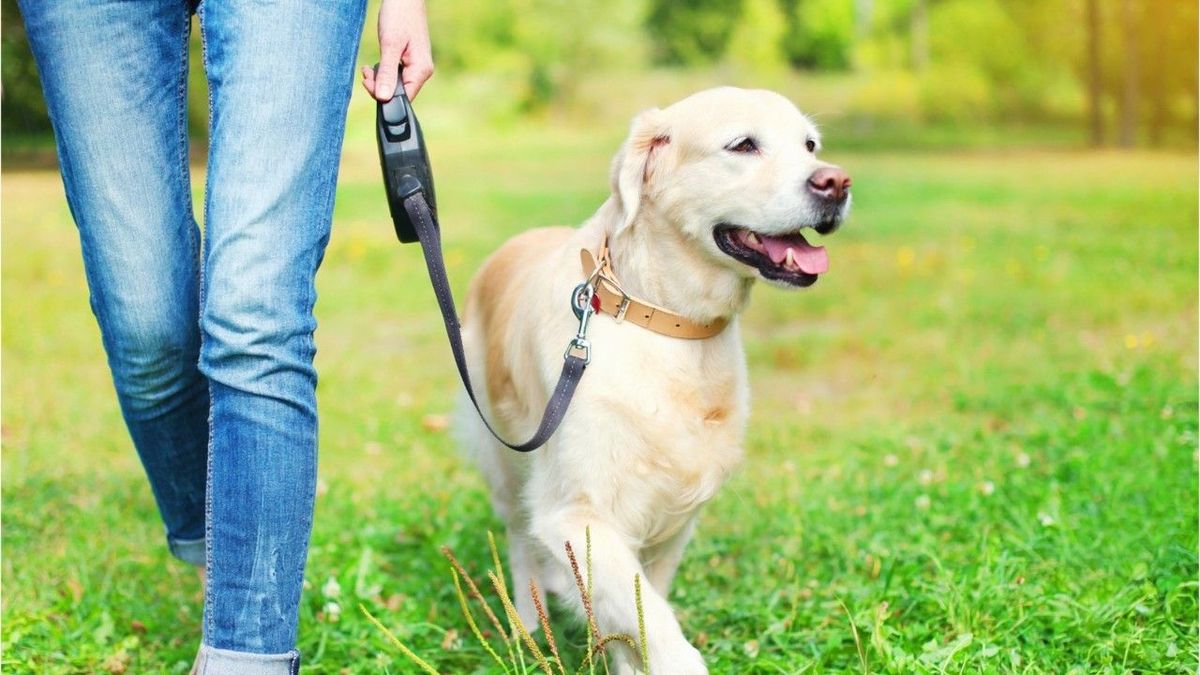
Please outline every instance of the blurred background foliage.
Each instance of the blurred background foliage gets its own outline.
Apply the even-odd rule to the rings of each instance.
[[[664,93],[662,83],[674,81],[704,86],[721,82],[773,87],[795,97],[811,91],[821,104],[822,124],[874,145],[910,145],[928,139],[969,142],[973,130],[1022,128],[1024,137],[1073,144],[1195,146],[1197,124],[1197,3],[1191,0],[611,0],[603,3],[572,0],[458,0],[428,3],[439,81],[476,115],[497,124],[527,118],[590,122],[606,111],[605,101],[635,92]],[[49,127],[15,0],[3,0],[3,131],[6,141],[46,137]],[[193,67],[193,132],[203,136],[206,92],[201,68]],[[363,62],[377,54],[373,26],[364,32]],[[1000,142],[1006,134],[992,133],[984,137]]]

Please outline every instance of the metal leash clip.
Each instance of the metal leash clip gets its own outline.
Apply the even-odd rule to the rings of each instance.
[[[571,301],[572,309],[579,321],[579,326],[576,334],[571,340],[563,355],[565,360],[577,352],[582,352],[582,357],[585,365],[590,364],[591,356],[590,342],[585,337],[590,316],[596,312],[595,298],[595,287],[588,282],[584,282],[575,287],[572,293]]]

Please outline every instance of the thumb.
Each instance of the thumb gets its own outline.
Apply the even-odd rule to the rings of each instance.
[[[378,100],[385,102],[391,100],[396,89],[401,55],[402,50],[385,43],[382,47],[380,61],[375,81],[374,97]]]

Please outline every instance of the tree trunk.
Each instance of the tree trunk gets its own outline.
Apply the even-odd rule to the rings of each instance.
[[[852,67],[856,70],[862,70],[861,57],[862,45],[870,38],[873,16],[873,0],[854,0],[855,44],[851,58]]]
[[[1140,93],[1137,33],[1138,19],[1135,10],[1136,0],[1121,0],[1121,20],[1124,42],[1124,65],[1122,77],[1122,89],[1119,108],[1118,144],[1124,148],[1132,148],[1136,143]]]
[[[924,72],[929,65],[929,43],[928,20],[927,0],[915,0],[912,12],[910,16],[911,46],[911,58],[913,70],[918,73]]]
[[[1188,49],[1188,40],[1179,38],[1187,32],[1178,29],[1178,24],[1183,24],[1181,12],[1164,3],[1156,3],[1142,5],[1140,44],[1140,61],[1150,66],[1139,73],[1142,122],[1144,137],[1151,147],[1159,147],[1164,143],[1168,129],[1174,122],[1171,106],[1173,94],[1179,93],[1180,75],[1185,72],[1180,63],[1194,59],[1194,48]],[[1190,51],[1193,55],[1192,59],[1178,58]],[[1163,57],[1172,57],[1159,62]]]
[[[1101,52],[1101,20],[1098,0],[1087,0],[1086,9],[1087,45],[1088,103],[1090,139],[1092,147],[1101,147],[1104,143],[1103,86]]]

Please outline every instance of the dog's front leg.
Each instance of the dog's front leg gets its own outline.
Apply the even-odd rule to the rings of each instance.
[[[643,554],[644,563],[647,579],[657,592],[664,596],[668,596],[671,583],[682,559],[684,550],[694,531],[696,519],[694,514],[679,531],[660,544],[652,547]]]
[[[584,579],[588,576],[585,558],[587,532],[590,531],[591,549],[592,608],[600,631],[604,634],[623,633],[637,638],[639,629],[634,584],[635,575],[642,578],[642,598],[650,667],[654,674],[689,675],[706,675],[708,671],[698,651],[686,640],[667,600],[646,581],[646,574],[636,554],[622,536],[610,527],[591,519],[561,514],[548,514],[534,519],[532,530],[558,563],[569,568],[570,563],[564,547],[564,542],[570,542]],[[640,659],[623,648],[617,655],[619,671],[641,672]],[[582,611],[582,599],[571,593],[572,602]]]
[[[531,633],[540,629],[540,623],[530,586],[531,580],[538,584],[538,600],[544,608],[546,584],[540,577],[535,549],[536,543],[519,528],[510,526],[508,530],[509,558],[510,571],[512,578],[515,608],[522,623]]]

